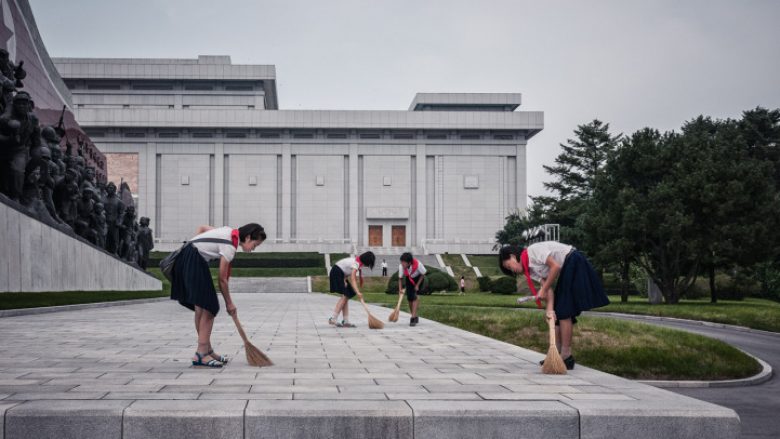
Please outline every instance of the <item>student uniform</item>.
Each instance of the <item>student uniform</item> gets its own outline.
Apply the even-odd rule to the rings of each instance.
[[[399,267],[399,277],[402,276],[405,278],[405,288],[408,302],[411,302],[417,299],[417,293],[415,289],[418,285],[420,292],[426,292],[428,287],[427,282],[424,282],[422,277],[427,271],[424,265],[416,259],[413,259],[408,269],[405,269],[402,264]]]
[[[330,282],[330,291],[345,295],[349,300],[356,295],[356,293],[349,282],[345,282],[351,275],[353,271],[357,270],[361,274],[362,264],[358,258],[349,257],[340,260],[333,265],[329,274]]]
[[[223,257],[231,263],[235,256],[238,244],[238,230],[228,227],[220,227],[205,232],[194,237],[190,241],[205,238],[214,238],[227,241],[223,243],[205,242],[188,243],[177,256],[173,269],[173,277],[171,293],[171,299],[176,300],[182,305],[192,310],[197,306],[205,309],[215,316],[219,312],[220,306],[209,268],[208,261]]]
[[[549,276],[549,268],[546,264],[547,258],[551,257],[557,264],[561,266],[554,292],[554,310],[558,320],[571,318],[576,324],[576,318],[581,312],[609,304],[609,300],[604,291],[600,280],[592,266],[584,255],[571,246],[554,241],[545,241],[530,245],[526,248],[528,259],[528,270],[531,278],[541,283]]]

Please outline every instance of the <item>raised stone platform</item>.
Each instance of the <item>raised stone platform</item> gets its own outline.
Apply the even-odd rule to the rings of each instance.
[[[35,438],[256,438],[264,437],[406,438],[681,438],[738,438],[740,421],[734,411],[579,366],[567,376],[543,376],[537,363],[540,354],[423,319],[418,327],[408,327],[408,315],[378,331],[368,329],[364,312],[356,302],[351,304],[352,318],[358,329],[337,329],[326,324],[336,298],[319,294],[234,294],[239,314],[251,339],[275,361],[275,367],[259,369],[246,365],[240,339],[226,313],[218,315],[213,339],[218,352],[236,357],[226,368],[217,370],[192,369],[188,361],[195,349],[192,313],[171,301],[0,319],[0,417],[4,422],[0,439]],[[385,320],[390,310],[372,306],[372,313]]]

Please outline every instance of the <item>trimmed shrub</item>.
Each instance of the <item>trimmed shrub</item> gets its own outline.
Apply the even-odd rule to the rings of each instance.
[[[429,290],[427,294],[440,291],[457,291],[458,287],[457,282],[445,272],[431,267],[426,267],[428,270],[426,277],[428,282]],[[398,272],[394,272],[388,281],[385,293],[393,295],[397,294],[398,288]]]
[[[517,294],[517,282],[515,278],[510,277],[506,276],[502,276],[492,281],[492,285],[491,292],[498,294]]]
[[[477,278],[477,279],[479,286],[479,290],[482,292],[487,292],[491,291],[492,287],[492,282],[490,278],[486,276],[484,276]]]
[[[398,272],[396,271],[390,276],[385,293],[388,294],[393,295],[397,295],[398,293]]]

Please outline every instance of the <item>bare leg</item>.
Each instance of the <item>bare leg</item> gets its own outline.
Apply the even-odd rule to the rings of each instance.
[[[345,301],[346,297],[342,295],[339,300],[338,300],[334,309],[333,316],[333,320],[338,320],[338,317],[342,310],[346,302]]]
[[[417,317],[417,312],[419,301],[420,300],[415,300],[411,302],[410,301],[410,305],[411,313],[413,318]]]
[[[349,307],[348,302],[349,304],[349,299],[345,296],[343,296],[344,302],[342,310],[343,316],[343,320],[347,322],[349,322]]]
[[[214,315],[206,310],[196,306],[196,311],[200,310],[201,317],[198,323],[197,331],[198,337],[198,347],[197,352],[203,354],[211,350],[210,338],[213,327],[214,319]],[[216,359],[210,356],[204,356],[204,360]],[[197,357],[192,359],[197,360]]]
[[[203,310],[202,308],[195,306],[194,320],[196,331],[196,333],[199,333],[200,329],[200,321],[202,316]]]
[[[564,359],[569,357],[571,354],[571,345],[573,330],[573,326],[572,319],[563,319],[559,321],[560,326],[559,328],[561,348],[560,349],[561,355]]]

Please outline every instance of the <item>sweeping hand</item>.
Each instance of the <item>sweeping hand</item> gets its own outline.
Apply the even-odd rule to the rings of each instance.
[[[555,311],[551,310],[546,312],[546,318],[549,320],[556,320],[556,315]]]
[[[363,298],[363,294],[361,292],[357,291],[356,293],[358,297],[358,298],[362,300]]]
[[[226,304],[226,309],[227,313],[231,316],[233,316],[237,315],[237,307],[231,302]]]

